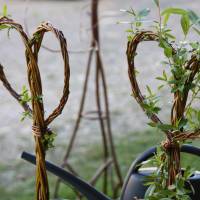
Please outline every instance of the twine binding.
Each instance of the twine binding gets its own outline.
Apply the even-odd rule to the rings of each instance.
[[[35,137],[41,137],[42,136],[42,132],[40,127],[35,125],[32,125],[32,132]]]

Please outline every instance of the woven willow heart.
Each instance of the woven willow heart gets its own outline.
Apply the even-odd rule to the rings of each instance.
[[[147,110],[145,110],[144,106],[143,106],[145,102],[145,97],[141,92],[139,85],[136,78],[135,59],[136,52],[137,50],[138,44],[144,41],[154,41],[158,42],[159,41],[159,37],[156,33],[149,31],[142,31],[144,32],[137,33],[130,42],[128,42],[127,50],[128,70],[129,78],[131,83],[133,95],[136,100],[142,109],[147,113]],[[199,62],[196,57],[195,55],[192,55],[190,60],[188,60],[186,68],[191,71],[191,73],[187,80],[185,81],[184,88],[184,96],[182,97],[176,91],[174,94],[174,100],[172,108],[171,117],[171,123],[174,124],[176,120],[180,119],[184,114],[184,111],[188,96],[189,90],[190,89],[186,89],[188,84],[192,82],[196,74],[200,69]],[[153,122],[159,124],[157,123],[162,124],[162,122],[159,118],[155,113],[151,113],[153,114],[147,116],[153,121]],[[167,44],[171,46],[172,50],[172,54],[176,54],[176,50],[169,44]]]
[[[199,138],[200,134],[200,130],[191,131],[187,131],[177,130],[173,131],[168,129],[163,132],[167,135],[167,139],[161,143],[162,147],[166,150],[168,155],[169,155],[168,160],[168,185],[173,184],[176,178],[176,176],[180,171],[181,168],[180,163],[180,143],[188,139],[194,139]],[[131,83],[133,95],[136,100],[142,109],[147,113],[148,113],[144,106],[145,102],[145,96],[141,92],[139,85],[136,78],[135,67],[135,57],[137,49],[139,43],[145,41],[155,41],[159,42],[159,37],[157,34],[150,31],[143,31],[136,34],[130,42],[128,42],[127,50],[128,70],[129,78]],[[184,118],[185,107],[187,102],[188,96],[190,90],[187,84],[191,84],[194,79],[195,75],[199,72],[200,68],[200,64],[198,59],[197,59],[196,55],[192,55],[190,59],[185,66],[187,70],[190,70],[190,74],[184,84],[183,92],[182,96],[178,90],[174,94],[174,98],[173,105],[171,111],[171,125],[175,125],[177,121]],[[163,124],[159,118],[154,112],[147,116],[157,125]],[[176,54],[176,50],[169,44],[171,48],[172,54]]]
[[[36,162],[36,194],[37,200],[49,200],[49,193],[48,180],[46,171],[45,160],[45,153],[49,146],[49,142],[52,142],[51,138],[52,132],[47,126],[59,115],[60,115],[64,107],[67,102],[69,94],[69,87],[70,69],[67,49],[67,45],[66,40],[62,32],[55,28],[49,23],[43,23],[39,26],[31,39],[28,38],[21,25],[6,17],[2,17],[0,20],[0,25],[6,28],[11,28],[17,31],[21,37],[25,48],[25,54],[27,65],[27,75],[31,93],[32,111],[27,104],[23,104],[24,109],[30,111],[32,115],[33,124],[32,129],[34,136],[35,140]],[[61,50],[62,58],[64,62],[64,86],[62,96],[58,105],[46,119],[44,117],[44,106],[42,98],[43,96],[42,85],[38,63],[38,56],[39,52],[44,36],[46,32],[52,32],[56,38],[59,42]],[[15,92],[15,91],[11,86],[4,73],[2,65],[0,68],[0,79],[11,94],[11,95],[21,103],[21,96]]]

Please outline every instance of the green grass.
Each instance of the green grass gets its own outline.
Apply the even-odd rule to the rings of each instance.
[[[117,153],[123,176],[125,176],[133,160],[141,153],[148,149],[148,148],[157,144],[163,139],[163,135],[154,131],[151,130],[143,132],[136,132],[117,137],[115,140],[116,149]],[[34,200],[34,172],[33,167],[23,162],[22,163],[15,165],[12,169],[8,169],[4,166],[0,164],[0,176],[6,173],[9,173],[9,170],[15,171],[15,175],[13,177],[13,181],[10,185],[5,185],[3,180],[0,179],[0,199],[5,200]],[[74,153],[71,163],[80,174],[83,179],[87,180],[91,178],[95,170],[101,163],[101,158],[102,150],[100,144],[94,144],[85,147],[85,151],[82,153],[78,152]],[[183,165],[192,164],[192,166],[199,170],[200,163],[200,159],[193,156],[183,155],[182,160]],[[60,198],[75,199],[73,190],[69,187],[63,184],[62,183],[59,193]],[[52,194],[53,192],[56,179],[53,175],[49,175],[49,183]],[[97,183],[96,187],[101,191],[102,185],[102,180],[100,179]],[[27,176],[21,179],[17,178],[17,174],[23,174],[23,173]],[[194,145],[200,146],[200,142],[196,141]],[[109,190],[109,194],[113,193],[112,192],[111,187]]]

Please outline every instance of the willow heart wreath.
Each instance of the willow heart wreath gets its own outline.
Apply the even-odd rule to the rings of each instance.
[[[146,193],[145,198],[149,200],[172,199],[181,200],[186,199],[190,199],[189,195],[189,191],[185,188],[184,183],[192,173],[189,166],[182,174],[180,159],[180,146],[188,140],[192,140],[200,137],[200,111],[193,106],[193,102],[197,99],[199,99],[200,83],[200,45],[198,41],[187,41],[187,35],[192,29],[199,34],[200,19],[193,11],[176,8],[167,8],[161,14],[160,7],[160,1],[155,1],[159,11],[159,21],[154,22],[152,28],[154,30],[144,28],[145,18],[149,13],[149,9],[142,10],[138,13],[132,9],[125,11],[134,17],[134,21],[130,22],[131,26],[129,30],[127,50],[128,72],[132,88],[133,96],[143,110],[152,121],[148,124],[159,129],[166,134],[166,140],[162,142],[153,160],[153,161],[157,166],[157,170],[149,179],[149,184],[150,186]],[[135,58],[137,55],[137,48],[140,43],[146,41],[156,41],[164,51],[166,59],[164,63],[171,73],[168,76],[164,69],[162,75],[156,78],[163,82],[159,89],[166,85],[170,88],[173,95],[173,99],[170,123],[163,123],[158,116],[161,109],[158,105],[159,101],[159,97],[153,93],[149,86],[147,85],[148,95],[142,95],[136,76],[138,72],[135,67]],[[169,30],[167,23],[171,15],[175,14],[181,17],[180,21],[184,36],[184,40],[178,43],[170,28]],[[162,16],[165,19],[162,21]]]
[[[49,127],[51,123],[56,117],[60,115],[64,107],[67,102],[69,95],[69,87],[70,69],[67,49],[67,45],[66,40],[62,32],[55,28],[49,23],[43,23],[39,26],[31,39],[30,40],[24,31],[22,26],[6,16],[0,17],[0,29],[13,29],[17,31],[21,37],[25,48],[25,53],[27,64],[27,72],[29,85],[30,87],[31,97],[29,97],[26,89],[24,88],[22,94],[18,94],[12,87],[7,79],[3,70],[3,66],[0,64],[0,79],[3,83],[5,87],[18,102],[20,102],[26,113],[31,116],[33,123],[32,128],[32,132],[34,136],[35,140],[36,164],[36,200],[49,200],[49,190],[47,172],[46,174],[45,158],[46,152],[52,145],[54,134]],[[61,50],[62,57],[64,65],[64,85],[61,98],[59,104],[45,120],[42,85],[38,63],[38,56],[42,41],[43,41],[44,34],[51,31],[59,42]],[[28,102],[31,101],[32,105],[32,109],[29,107]]]

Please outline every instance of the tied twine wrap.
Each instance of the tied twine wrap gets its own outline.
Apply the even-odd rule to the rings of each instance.
[[[39,128],[41,127],[35,126],[33,124],[32,128],[32,132],[35,137],[42,137],[41,133],[45,131],[43,131]]]
[[[32,99],[32,111],[26,103],[22,105],[24,109],[30,111],[32,115],[33,120],[33,124],[32,129],[35,140],[36,162],[36,200],[49,200],[49,192],[48,181],[45,164],[45,149],[42,141],[45,134],[52,134],[52,133],[48,126],[58,115],[60,115],[68,99],[69,93],[69,85],[70,71],[66,40],[65,39],[61,31],[55,28],[49,23],[43,23],[38,27],[36,31],[33,35],[32,39],[29,40],[21,25],[6,17],[2,17],[0,20],[0,25],[5,25],[16,30],[20,35],[26,50],[25,52],[27,64],[27,68],[28,78]],[[64,62],[64,86],[61,98],[59,104],[47,118],[46,120],[44,117],[44,108],[43,101],[37,98],[43,96],[41,79],[38,64],[38,55],[45,32],[52,32],[55,36],[59,42],[61,50],[62,57]],[[3,83],[5,87],[18,102],[20,102],[20,95],[12,88],[5,75],[2,65],[0,65],[0,79]]]
[[[136,33],[130,42],[128,42],[127,47],[128,73],[131,84],[133,95],[137,102],[143,110],[151,120],[153,122],[157,124],[163,124],[163,123],[156,114],[152,113],[151,115],[147,114],[147,113],[144,107],[145,100],[145,96],[141,92],[139,85],[136,78],[135,62],[135,58],[138,46],[140,42],[147,41],[154,41],[159,42],[159,35],[151,31],[142,31],[137,33]],[[174,183],[176,175],[181,172],[180,159],[180,143],[181,143],[188,139],[195,139],[200,137],[200,130],[192,131],[171,131],[169,130],[164,132],[167,136],[166,140],[161,143],[162,147],[164,148],[168,155],[167,160],[168,158],[168,176],[167,185],[170,185]],[[196,56],[192,54],[191,59],[184,65],[185,69],[190,70],[190,74],[187,80],[185,81],[184,86],[183,95],[180,94],[180,92],[174,92],[174,100],[171,112],[171,125],[175,125],[177,121],[184,118],[184,113],[188,97],[189,89],[188,85],[192,83],[196,74],[200,71],[200,63]],[[172,54],[176,54],[176,50],[169,44],[172,49]]]

